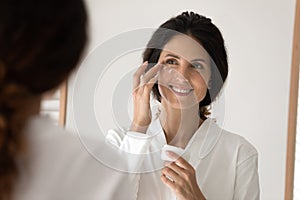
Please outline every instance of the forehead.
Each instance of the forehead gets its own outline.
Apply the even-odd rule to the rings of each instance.
[[[162,52],[163,56],[164,54],[173,53],[180,57],[181,57],[188,61],[196,59],[203,59],[207,61],[209,61],[209,55],[200,43],[199,43],[195,40],[189,36],[182,34],[173,37],[164,47]]]

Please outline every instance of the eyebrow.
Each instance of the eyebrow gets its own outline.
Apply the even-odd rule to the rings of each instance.
[[[170,56],[175,58],[180,59],[180,57],[176,55],[172,54],[168,54],[164,57],[166,57]]]
[[[207,63],[204,59],[200,58],[197,58],[190,61],[196,62],[194,61],[198,61],[202,62]],[[176,55],[172,54],[168,54],[164,57],[166,57],[170,56],[175,58],[180,59],[180,57]]]
[[[193,61],[198,61],[202,62],[207,63],[204,59],[199,58],[197,59],[190,60]]]

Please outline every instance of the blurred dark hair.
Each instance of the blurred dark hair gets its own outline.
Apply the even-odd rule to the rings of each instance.
[[[33,108],[40,99],[42,94],[47,91],[58,87],[68,76],[80,59],[83,50],[87,40],[87,35],[86,31],[87,21],[86,10],[82,0],[28,0],[24,1],[18,0],[0,0],[0,199],[10,199],[18,176],[18,168],[17,163],[19,156],[25,152],[23,147],[27,145],[22,133],[27,121],[34,113]]]
[[[209,54],[211,59],[211,88],[207,92],[205,97],[199,104],[200,117],[205,120],[209,114],[208,107],[215,99],[219,93],[228,75],[228,67],[227,56],[223,38],[218,28],[212,23],[210,19],[193,12],[183,12],[182,14],[172,18],[164,23],[155,31],[147,45],[147,47],[143,54],[143,62],[147,61],[150,63],[147,69],[148,70],[158,62],[160,55],[164,47],[175,35],[182,34],[186,34],[199,42]],[[161,99],[157,84],[155,84],[152,90],[155,98],[160,101]]]

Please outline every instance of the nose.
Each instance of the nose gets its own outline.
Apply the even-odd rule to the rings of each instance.
[[[185,61],[183,62],[182,62],[175,68],[174,69],[176,72],[175,76],[178,81],[183,81],[190,82],[188,81],[189,79],[191,71],[190,73],[191,66],[190,68],[190,64],[191,65],[189,62]]]

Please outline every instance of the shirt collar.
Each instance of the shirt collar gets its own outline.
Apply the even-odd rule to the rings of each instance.
[[[199,154],[198,155],[200,159],[204,159],[213,149],[217,143],[221,135],[222,131],[222,130],[216,123],[214,119],[208,118],[208,119],[204,121],[195,134],[196,136],[204,134],[204,138],[203,142],[201,146],[197,146],[200,141],[195,139],[194,141],[195,141],[193,146],[198,147],[199,151],[198,149]]]
[[[217,143],[221,135],[222,131],[222,130],[216,123],[214,119],[210,118],[209,118],[207,119],[206,119],[195,133],[188,143],[185,149],[190,155],[191,153],[191,157],[196,157],[199,159],[204,159],[213,149]],[[156,138],[156,142],[160,144],[157,144],[162,147],[166,144],[166,141],[162,127],[160,123],[159,118],[153,120],[148,130],[148,134]]]

